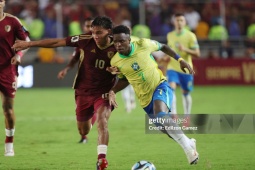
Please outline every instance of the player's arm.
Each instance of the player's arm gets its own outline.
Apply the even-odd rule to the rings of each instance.
[[[63,79],[69,70],[72,69],[79,60],[80,55],[79,48],[76,48],[73,54],[71,59],[65,68],[59,72],[57,77],[60,79]]]
[[[189,73],[191,74],[195,74],[194,70],[191,67],[186,61],[182,58],[172,49],[167,45],[165,44],[160,44],[161,46],[161,51],[162,51],[176,60],[180,62],[180,66],[182,70],[186,73],[185,68],[188,69]]]
[[[179,50],[187,53],[193,56],[194,57],[200,57],[200,49],[199,48],[191,49],[185,47],[180,44],[179,46]]]
[[[66,39],[64,38],[54,38],[50,39],[45,39],[36,41],[32,41],[28,42],[26,41],[16,40],[16,41],[12,48],[17,51],[19,51],[32,47],[37,47],[52,48],[64,46],[66,46]]]
[[[20,51],[17,51],[13,58],[11,60],[11,64],[15,65],[19,65],[21,63],[21,59],[28,50],[28,48]],[[30,42],[30,39],[28,35],[26,35],[25,41],[28,42]]]
[[[109,103],[110,105],[115,107],[116,109],[118,106],[118,105],[116,101],[116,96],[115,94],[120,91],[127,87],[129,84],[129,83],[126,78],[122,78],[124,79],[119,79],[117,83],[109,92]]]

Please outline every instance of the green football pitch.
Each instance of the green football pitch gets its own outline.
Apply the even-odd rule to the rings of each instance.
[[[48,89],[48,88],[36,89],[19,89],[16,96],[15,103],[16,122],[15,143],[15,157],[4,157],[4,141],[5,137],[3,116],[0,116],[1,133],[0,138],[0,170],[96,170],[95,166],[97,157],[97,130],[95,125],[89,135],[89,142],[86,144],[78,144],[79,136],[76,126],[74,96],[74,91],[69,88]],[[145,113],[142,108],[138,106],[132,113],[128,114],[124,112],[124,106],[119,93],[117,99],[120,107],[114,110],[109,121],[110,142],[109,144],[107,158],[109,162],[108,170],[130,170],[133,164],[140,160],[147,160],[153,162],[158,170],[232,170],[249,170],[254,169],[255,165],[254,157],[255,153],[255,134],[188,134],[188,136],[196,138],[197,142],[197,148],[200,155],[200,159],[198,164],[194,166],[190,166],[183,151],[179,145],[165,135],[161,134],[145,134]],[[255,88],[252,86],[216,86],[204,87],[196,86],[192,93],[193,99],[193,103],[192,114],[200,114],[204,113],[213,114],[255,114]],[[179,112],[182,112],[181,92],[177,89],[178,108]]]

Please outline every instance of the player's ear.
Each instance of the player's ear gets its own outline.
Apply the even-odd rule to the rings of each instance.
[[[112,35],[112,29],[108,29],[108,34],[111,35]]]

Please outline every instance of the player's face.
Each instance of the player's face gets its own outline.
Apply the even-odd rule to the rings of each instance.
[[[106,29],[100,26],[94,26],[94,28],[93,26],[91,30],[92,34],[92,35],[95,41],[98,46],[105,46],[107,44],[108,36],[110,32],[110,29]]]
[[[83,32],[86,33],[91,31],[92,20],[88,21],[85,21],[83,28]]]
[[[0,8],[2,11],[5,5],[5,0],[0,0]]]
[[[186,24],[186,21],[184,16],[178,16],[177,18],[176,16],[174,22],[175,28],[180,29],[184,28]]]
[[[113,35],[113,39],[114,45],[116,49],[120,54],[127,55],[129,54],[131,49],[130,44],[130,35],[122,33],[120,34],[115,34]]]

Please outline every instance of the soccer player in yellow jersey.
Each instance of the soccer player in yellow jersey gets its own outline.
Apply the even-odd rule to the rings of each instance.
[[[178,13],[174,15],[174,22],[175,30],[171,32],[170,31],[167,35],[168,46],[169,46],[174,50],[192,67],[192,57],[198,57],[200,56],[200,52],[198,43],[195,34],[185,28],[186,24],[186,21],[184,15],[180,13]],[[167,72],[168,81],[170,85],[170,86],[174,91],[176,88],[177,84],[181,86],[183,95],[182,99],[183,101],[184,114],[189,116],[191,112],[192,100],[190,93],[192,91],[193,87],[193,75],[188,74],[184,72],[180,69],[179,64],[176,60],[171,60],[168,65]],[[174,92],[173,94],[172,113],[177,115],[176,101],[176,97]]]
[[[190,66],[176,53],[168,46],[152,40],[143,38],[138,41],[131,42],[130,35],[130,31],[127,26],[120,25],[112,29],[113,35],[113,39],[114,45],[118,53],[115,54],[111,61],[111,67],[107,71],[118,73],[119,79],[118,83],[109,91],[109,99],[110,105],[116,107],[118,106],[116,102],[115,93],[121,90],[131,83],[141,105],[150,118],[168,118],[168,126],[178,126],[169,115],[172,98],[172,90],[167,82],[166,78],[158,68],[158,66],[151,54],[154,51],[160,50],[179,61],[182,70],[187,69],[191,75],[195,73]],[[196,150],[196,143],[195,139],[190,139],[180,130],[167,129],[162,131],[165,133],[176,141],[183,148],[188,160],[189,164],[196,164],[198,160],[198,154]],[[167,124],[155,124],[164,126]]]

